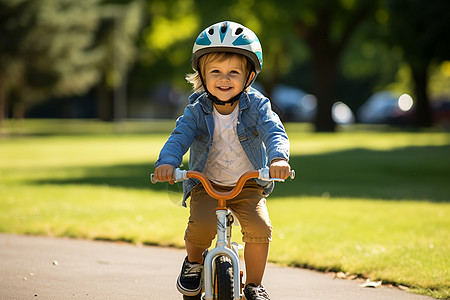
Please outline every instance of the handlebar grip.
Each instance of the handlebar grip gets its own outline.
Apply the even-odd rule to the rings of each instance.
[[[284,182],[285,180],[281,178],[271,178],[270,176],[270,172],[269,167],[266,167],[259,170],[259,174],[258,178],[261,180],[268,181],[273,181]],[[288,177],[290,177],[292,179],[296,178],[295,177],[295,172],[292,168],[292,170],[290,170]]]
[[[156,184],[158,181],[154,178],[154,174],[152,172],[150,175],[150,179],[152,184]]]
[[[185,180],[188,178],[187,175],[187,171],[185,170],[181,170],[180,168],[176,168],[174,171],[173,177],[173,181],[171,181],[172,183],[175,182],[175,183],[181,181]],[[157,184],[155,183],[161,182],[154,178],[154,174],[152,172],[150,175],[150,180],[152,184]]]

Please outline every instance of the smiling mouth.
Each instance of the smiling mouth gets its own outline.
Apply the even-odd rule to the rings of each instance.
[[[224,91],[228,91],[232,89],[232,87],[218,87],[219,90]]]

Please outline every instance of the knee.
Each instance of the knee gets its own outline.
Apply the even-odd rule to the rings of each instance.
[[[261,220],[260,222],[254,223],[250,226],[242,229],[243,238],[243,242],[250,243],[266,243],[271,242],[272,238],[272,234],[273,228],[270,222],[270,221]]]
[[[189,222],[186,230],[184,239],[189,242],[200,247],[209,247],[216,234],[217,230],[216,225],[217,224],[216,220],[199,219],[197,220],[189,220]]]

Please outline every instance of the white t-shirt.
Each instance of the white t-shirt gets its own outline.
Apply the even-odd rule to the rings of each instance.
[[[215,183],[226,186],[234,186],[241,175],[246,172],[254,169],[242,147],[238,139],[237,132],[237,119],[239,111],[239,106],[237,105],[233,112],[227,115],[223,115],[218,112],[215,107],[213,113],[215,126],[212,145],[203,174],[208,178]]]

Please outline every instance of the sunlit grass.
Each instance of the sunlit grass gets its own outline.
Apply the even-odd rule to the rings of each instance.
[[[301,266],[322,270],[340,271],[390,283],[406,285],[416,292],[443,298],[450,297],[449,255],[450,251],[450,204],[450,134],[441,132],[409,132],[349,131],[332,134],[318,134],[310,132],[304,124],[288,124],[287,129],[291,140],[292,164],[298,173],[295,181],[278,184],[268,203],[274,228],[274,239],[269,260],[288,265]],[[183,247],[183,235],[189,211],[175,204],[180,198],[180,187],[165,184],[151,185],[147,180],[159,152],[174,122],[132,122],[123,124],[121,134],[115,134],[114,125],[100,122],[32,120],[2,129],[4,135],[0,139],[0,231],[5,232],[127,241],[129,242]]]
[[[103,122],[93,119],[48,119],[44,120],[38,119],[30,119],[22,120],[8,119],[3,122],[4,126],[0,129],[0,133],[10,136],[25,136],[36,135],[40,136],[57,135],[68,135],[72,136],[76,135],[109,134],[118,134],[137,133],[141,134],[158,133],[166,134],[168,129],[175,124],[175,120],[159,120],[145,121],[138,119],[115,123],[107,122]]]
[[[449,204],[439,203],[404,201],[390,201],[359,199],[329,199],[306,197],[269,201],[269,206],[275,231],[271,255],[276,261],[291,265],[305,266],[323,270],[341,271],[360,275],[367,278],[411,286],[448,288],[449,278],[448,269],[450,258],[445,254],[450,253],[449,237],[450,222],[448,219],[450,208]]]
[[[170,245],[181,246],[183,228],[186,222],[187,210],[174,205],[169,201],[164,201],[167,196],[165,192],[150,192],[141,190],[111,187],[107,186],[71,185],[60,186],[54,185],[42,185],[40,186],[17,186],[1,187],[9,193],[0,193],[2,200],[0,204],[0,231],[5,232],[33,234],[41,234],[53,236],[64,236],[97,239],[122,240],[137,243],[141,242],[149,244]],[[162,219],[163,215],[168,217]]]

